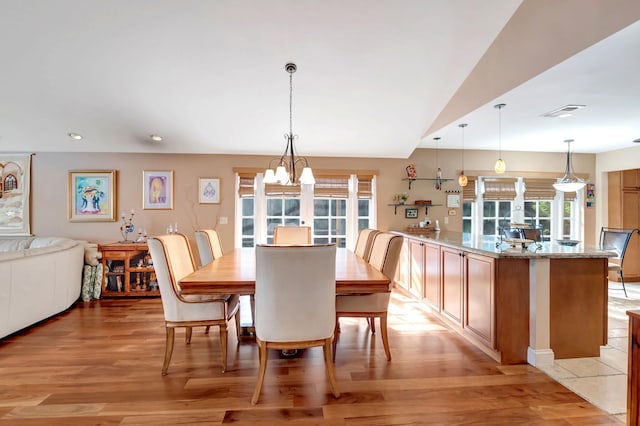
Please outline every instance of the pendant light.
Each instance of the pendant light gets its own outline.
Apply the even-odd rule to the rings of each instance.
[[[284,185],[315,184],[315,179],[311,169],[306,158],[297,156],[294,147],[294,142],[298,137],[298,135],[294,135],[292,129],[292,99],[293,95],[292,82],[292,77],[298,67],[293,63],[286,63],[285,68],[286,72],[289,73],[289,84],[290,88],[289,93],[289,133],[285,134],[286,147],[284,152],[280,158],[272,160],[264,174],[264,183],[278,183]],[[273,161],[277,161],[277,167],[274,171],[271,165]],[[302,170],[300,174],[300,167]]]
[[[462,123],[458,125],[462,130],[462,166],[460,174],[458,178],[458,183],[461,187],[465,187],[468,183],[468,179],[466,175],[464,173],[464,129],[469,124],[463,123]]]
[[[494,171],[498,174],[503,174],[506,170],[506,164],[502,158],[501,147],[501,109],[507,105],[503,103],[493,106],[498,109],[499,113],[499,153],[499,157],[496,161],[494,167]]]
[[[559,182],[553,184],[553,187],[557,190],[563,192],[572,192],[577,191],[583,188],[585,184],[584,180],[579,178],[574,174],[572,164],[571,157],[570,146],[574,139],[569,139],[564,141],[567,145],[567,150],[566,163],[565,174]]]
[[[438,155],[438,141],[442,138],[438,137],[434,137],[435,142],[436,146],[435,157],[436,168],[435,189],[441,191],[442,189],[442,171],[440,167],[439,168]]]

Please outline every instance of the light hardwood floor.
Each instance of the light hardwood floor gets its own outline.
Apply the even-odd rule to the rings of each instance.
[[[286,423],[308,425],[445,425],[454,424],[555,425],[620,424],[619,420],[590,404],[540,371],[528,365],[501,366],[424,312],[419,304],[394,293],[390,307],[389,332],[393,361],[387,363],[379,335],[372,337],[364,320],[342,319],[336,361],[336,372],[341,399],[333,399],[327,382],[320,348],[305,350],[295,359],[285,359],[276,351],[270,351],[266,378],[259,404],[252,407],[250,400],[257,377],[258,361],[257,347],[253,341],[243,340],[238,345],[232,328],[229,334],[228,372],[222,373],[217,329],[204,336],[204,329],[194,330],[191,346],[184,346],[184,331],[177,331],[174,354],[167,376],[161,376],[165,334],[160,299],[107,299],[78,305],[60,316],[0,341],[0,425],[212,425],[224,423],[274,425]]]

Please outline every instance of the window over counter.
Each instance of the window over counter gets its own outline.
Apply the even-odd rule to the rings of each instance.
[[[273,243],[273,230],[277,225],[311,226],[313,243],[335,243],[339,247],[354,247],[360,229],[376,227],[375,173],[368,171],[347,173],[342,171],[328,171],[314,170],[316,185],[287,186],[264,184],[262,172],[236,170],[237,175],[235,247],[253,247],[256,243]]]
[[[542,178],[490,178],[476,177],[463,192],[462,221],[464,234],[498,237],[501,227],[508,227],[510,223],[521,223],[541,229],[543,241],[565,238],[582,240],[584,236],[583,224],[584,208],[584,190],[568,193],[556,191],[552,186],[556,179]]]

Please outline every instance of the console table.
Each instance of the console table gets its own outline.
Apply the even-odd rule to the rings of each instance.
[[[153,267],[147,244],[130,242],[122,243],[116,243],[102,244],[98,247],[102,254],[103,275],[102,280],[102,296],[107,297],[127,297],[156,296],[160,295],[154,268]]]

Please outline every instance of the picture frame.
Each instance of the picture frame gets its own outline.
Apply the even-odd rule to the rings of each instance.
[[[10,154],[0,153],[0,236],[31,236],[31,217],[30,213],[31,205],[31,162],[33,154],[27,153],[12,153]]]
[[[168,210],[173,209],[173,170],[167,171],[143,171],[143,209],[149,209]]]
[[[418,208],[406,208],[405,211],[405,218],[418,218]]]
[[[116,221],[116,178],[116,170],[72,170],[68,172],[68,219],[72,222],[95,222]]]
[[[200,204],[220,204],[220,178],[198,178],[198,200]]]

